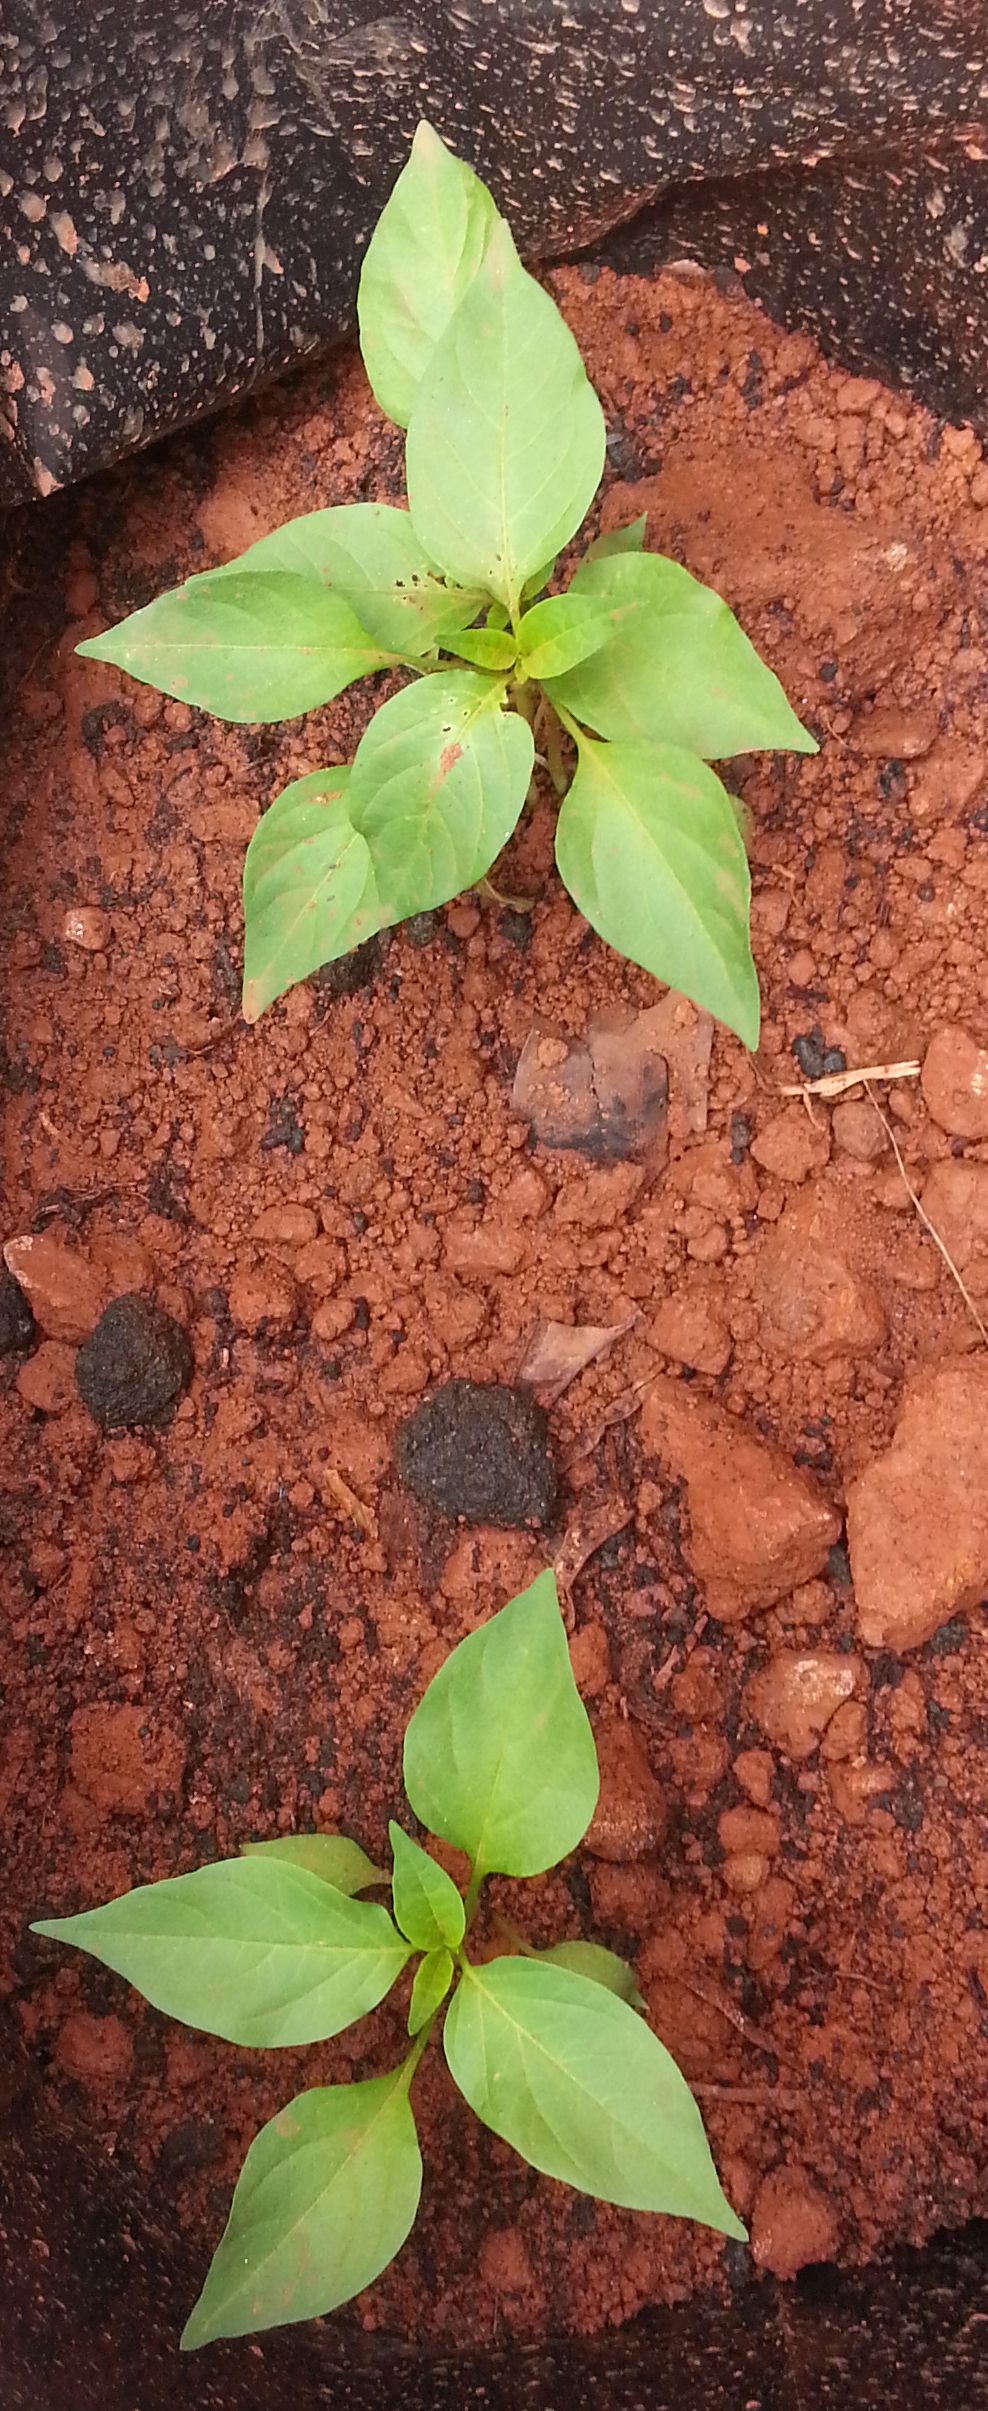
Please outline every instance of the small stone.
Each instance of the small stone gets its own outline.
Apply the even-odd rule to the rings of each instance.
[[[764,1854],[753,1852],[741,1852],[728,1855],[722,1863],[721,1874],[728,1889],[739,1895],[749,1895],[758,1891],[767,1879],[770,1871],[770,1862]]]
[[[63,940],[85,952],[96,953],[106,950],[111,936],[111,924],[107,914],[95,908],[81,907],[69,909],[65,914],[62,926]]]
[[[755,2196],[750,2219],[751,2252],[756,2264],[783,2280],[793,2279],[802,2268],[832,2261],[836,2255],[839,2237],[838,2214],[828,2196],[815,2184],[805,2169],[797,2164],[779,2164],[762,2181]]]
[[[760,1808],[767,1808],[771,1799],[775,1771],[773,1759],[769,1753],[761,1749],[753,1748],[741,1752],[734,1760],[732,1769],[735,1780],[751,1801]]]
[[[830,1149],[829,1134],[825,1125],[816,1125],[800,1105],[776,1115],[752,1141],[750,1152],[755,1162],[775,1179],[794,1184],[802,1183],[812,1171],[821,1169],[828,1161]]]
[[[0,1270],[0,1358],[27,1353],[35,1342],[37,1331],[35,1319],[26,1295],[4,1263]]]
[[[236,1327],[252,1335],[264,1332],[279,1333],[291,1329],[298,1314],[298,1292],[292,1276],[279,1264],[267,1262],[255,1267],[241,1266],[230,1281],[228,1301],[231,1320]]]
[[[693,1370],[715,1378],[727,1368],[732,1352],[732,1342],[729,1330],[702,1290],[682,1290],[665,1297],[655,1316],[648,1335],[651,1345],[662,1355]]]
[[[532,2265],[523,2237],[517,2227],[487,2230],[480,2245],[479,2264],[483,2280],[495,2296],[529,2293],[532,2283]]]
[[[988,1295],[988,1164],[950,1157],[934,1165],[921,1191],[922,1207],[973,1297]]]
[[[839,1240],[839,1200],[814,1189],[791,1201],[766,1244],[758,1268],[758,1293],[764,1337],[783,1356],[823,1364],[838,1358],[875,1355],[885,1339],[885,1314],[877,1290],[854,1269]]]
[[[72,1716],[70,1727],[70,1767],[73,1781],[80,1793],[100,1812],[144,1816],[155,1792],[180,1795],[187,1759],[187,1745],[182,1735],[167,1726],[155,1727],[150,1711],[141,1707],[98,1702],[79,1707]]]
[[[133,2062],[133,2040],[122,2020],[114,2014],[98,2016],[79,2010],[69,2015],[59,2030],[53,2056],[64,2073],[77,2082],[96,2091],[109,2090],[129,2080]]]
[[[542,1529],[551,1522],[556,1507],[557,1483],[546,1415],[525,1391],[500,1384],[482,1384],[454,1377],[438,1387],[399,1429],[395,1449],[399,1474],[409,1490],[447,1515],[463,1517],[468,1523]]]
[[[856,1161],[871,1162],[878,1160],[887,1149],[888,1141],[880,1119],[871,1104],[863,1100],[843,1099],[834,1106],[831,1118],[833,1144]]]
[[[106,1430],[167,1423],[191,1378],[194,1362],[186,1330],[160,1307],[138,1293],[114,1299],[100,1317],[93,1332],[80,1349],[74,1366],[78,1392],[91,1415]]]
[[[253,1226],[253,1238],[263,1243],[279,1243],[292,1247],[302,1248],[319,1237],[319,1218],[312,1208],[301,1204],[286,1203],[267,1208],[256,1219]]]
[[[780,1847],[780,1821],[777,1813],[746,1804],[738,1804],[723,1811],[718,1820],[718,1839],[725,1854],[755,1852],[767,1859],[776,1856]]]
[[[612,1673],[610,1646],[604,1624],[592,1619],[579,1627],[571,1636],[570,1653],[573,1675],[583,1699],[596,1699],[607,1689]]]
[[[921,1084],[924,1100],[934,1121],[951,1135],[972,1140],[988,1139],[988,1052],[981,1048],[969,1031],[953,1025],[937,1032],[930,1044],[922,1066]]]
[[[646,1394],[642,1417],[643,1444],[673,1476],[685,1482],[690,1531],[686,1551],[695,1575],[704,1584],[708,1611],[723,1621],[733,1621],[788,1594],[796,1585],[820,1573],[840,1532],[840,1519],[815,1481],[780,1449],[750,1433],[745,1426],[686,1384],[660,1377]]]
[[[920,1372],[907,1386],[892,1446],[850,1484],[847,1501],[847,1534],[859,1634],[868,1646],[900,1651],[925,1645],[949,1618],[974,1608],[988,1591],[988,1364],[982,1354],[944,1360]]]
[[[7,1242],[2,1250],[7,1268],[22,1289],[40,1330],[48,1337],[78,1344],[90,1335],[108,1297],[105,1274],[97,1268],[64,1229],[52,1222],[42,1233],[19,1236]]]
[[[632,1163],[619,1163],[590,1173],[583,1178],[563,1185],[557,1194],[554,1210],[556,1220],[562,1225],[589,1230],[620,1228],[630,1217],[632,1209],[643,1185],[644,1173]]]
[[[822,1757],[828,1764],[864,1754],[867,1744],[868,1722],[865,1702],[851,1698],[838,1708],[823,1736],[820,1747]]]
[[[451,1218],[446,1231],[443,1253],[444,1270],[465,1280],[507,1277],[519,1270],[524,1250],[520,1233],[499,1218],[484,1222],[458,1221]]]
[[[354,1307],[352,1299],[336,1298],[322,1300],[313,1313],[310,1326],[314,1338],[327,1345],[331,1345],[349,1329],[354,1320]]]
[[[653,1773],[641,1742],[631,1724],[617,1716],[607,1716],[595,1722],[595,1738],[601,1777],[600,1800],[584,1844],[595,1857],[615,1864],[636,1861],[654,1854],[662,1845],[668,1823],[666,1799]]]
[[[862,1675],[861,1661],[853,1656],[824,1651],[801,1652],[780,1650],[747,1683],[744,1693],[744,1707],[776,1746],[798,1762],[810,1757],[842,1703],[850,1699]]]
[[[342,1246],[327,1234],[319,1234],[301,1246],[294,1260],[294,1273],[298,1280],[322,1298],[333,1294],[346,1277],[348,1267],[346,1253]],[[288,1284],[275,1320],[285,1321],[285,1302],[288,1292]],[[295,1306],[293,1299],[289,1322],[294,1320]],[[265,1320],[273,1320],[269,1309]]]
[[[27,1405],[42,1413],[56,1416],[65,1412],[76,1403],[75,1365],[77,1353],[65,1342],[45,1341],[21,1368],[16,1378],[15,1388]]]
[[[778,1957],[787,1939],[797,1900],[796,1889],[783,1878],[771,1873],[765,1884],[761,1887],[747,1941],[746,1954],[749,1966],[755,1973],[767,1967]]]

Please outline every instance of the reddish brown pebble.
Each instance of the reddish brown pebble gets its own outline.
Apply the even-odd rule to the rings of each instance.
[[[866,1645],[898,1651],[922,1646],[953,1616],[976,1607],[988,1588],[988,1363],[981,1354],[945,1361],[920,1373],[908,1386],[893,1442],[848,1488],[847,1533],[859,1633]]]
[[[773,1654],[766,1667],[752,1677],[744,1691],[744,1707],[773,1742],[796,1761],[809,1757],[841,1704],[850,1698],[862,1673],[860,1659],[827,1651],[798,1652],[781,1650]]]
[[[932,1040],[922,1065],[921,1082],[923,1097],[931,1117],[951,1135],[972,1140],[988,1139],[988,1054],[968,1031],[957,1026],[941,1029]]]
[[[65,915],[62,927],[62,934],[65,941],[86,952],[95,953],[102,951],[107,947],[111,934],[111,924],[108,916],[95,908],[70,908]]]
[[[762,2180],[753,2203],[750,2225],[751,2252],[756,2263],[782,2279],[792,2279],[804,2267],[829,2262],[835,2257],[839,2238],[839,2221],[832,2202],[800,2165],[779,2164]]]

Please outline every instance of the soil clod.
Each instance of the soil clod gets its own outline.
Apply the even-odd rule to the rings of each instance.
[[[192,1352],[186,1332],[174,1318],[143,1296],[131,1293],[110,1302],[76,1360],[76,1382],[84,1405],[104,1430],[161,1424],[169,1419],[192,1375]]]
[[[401,1427],[396,1440],[396,1457],[401,1478],[414,1494],[447,1514],[476,1524],[543,1529],[552,1521],[556,1503],[557,1481],[545,1412],[525,1393],[503,1384],[480,1384],[461,1377],[444,1382]]]

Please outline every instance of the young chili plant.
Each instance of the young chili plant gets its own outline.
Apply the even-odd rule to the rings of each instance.
[[[611,946],[707,1008],[754,1047],[760,1002],[749,937],[750,881],[739,811],[709,763],[751,749],[817,750],[725,603],[674,562],[644,550],[644,520],[590,543],[565,592],[544,593],[599,487],[605,456],[604,418],[573,338],[550,296],[521,265],[508,227],[483,184],[423,121],[363,259],[357,311],[364,362],[378,404],[406,434],[407,511],[374,501],[320,510],[289,523],[223,568],[193,578],[78,650],[230,722],[293,719],[379,672],[411,674],[377,709],[349,767],[315,768],[279,794],[262,818],[246,855],[244,1014],[251,1021],[291,985],[388,927],[484,881],[516,826],[541,761],[562,798],[556,834],[557,869],[580,911]]]
[[[572,1673],[553,1575],[547,1572],[451,1652],[406,1727],[403,1774],[409,1804],[423,1826],[470,1859],[465,1898],[445,1870],[395,1822],[390,1879],[351,1839],[335,1834],[302,1835],[248,1846],[245,1855],[136,1890],[93,1911],[37,1924],[32,1930],[86,1951],[129,1980],[158,2009],[244,2048],[323,2043],[378,2006],[414,1959],[407,2018],[410,2048],[399,2066],[375,2078],[302,2092],[254,2138],[235,2191],[229,2221],[181,2340],[185,2348],[331,2312],[371,2283],[402,2248],[417,2215],[422,2165],[409,2092],[420,2060],[440,2022],[448,2072],[477,2117],[540,2172],[614,2205],[689,2218],[743,2241],[745,2231],[721,2192],[696,2104],[674,2062],[644,2021],[631,1968],[613,1952],[583,1940],[535,1951],[511,1930],[512,1954],[474,1959],[467,1948],[481,1888],[488,1875],[538,1876],[574,1849],[590,1824],[599,1791],[595,1743]],[[356,1896],[390,1881],[393,1912]]]

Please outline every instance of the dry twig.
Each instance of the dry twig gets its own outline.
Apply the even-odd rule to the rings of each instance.
[[[941,1235],[925,1210],[918,1195],[909,1178],[901,1151],[892,1125],[871,1089],[867,1076],[863,1076],[865,1091],[889,1139],[904,1186],[917,1215],[936,1246],[971,1316],[983,1342],[988,1346],[988,1330]]]

